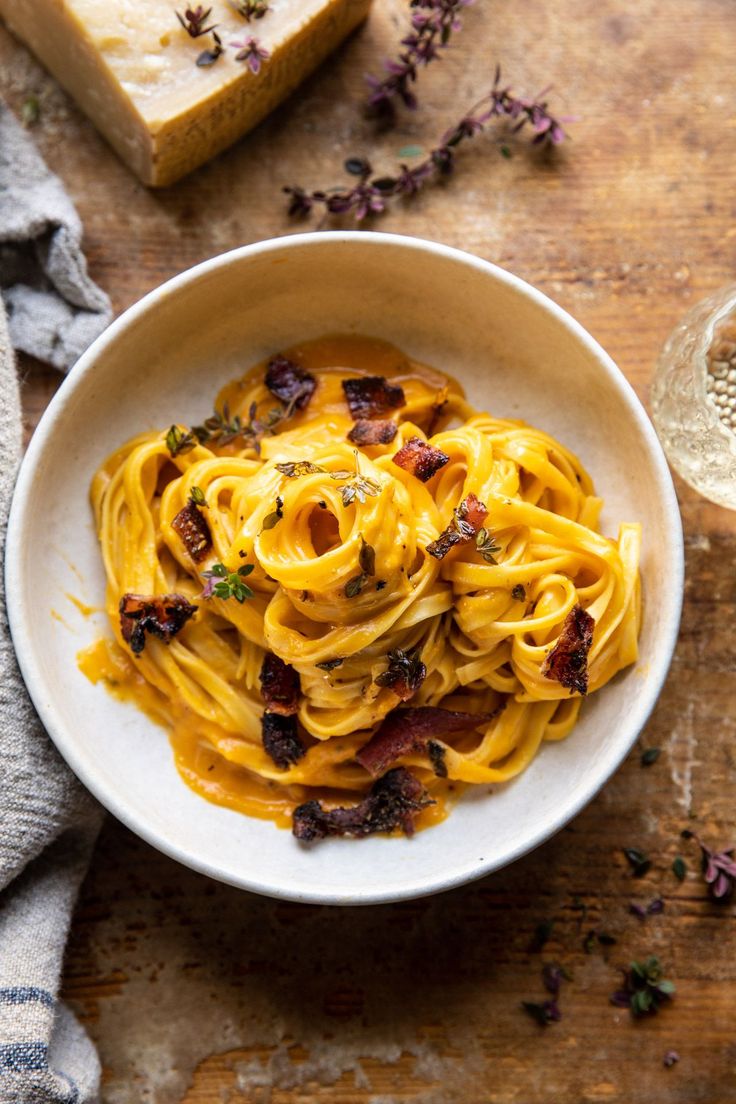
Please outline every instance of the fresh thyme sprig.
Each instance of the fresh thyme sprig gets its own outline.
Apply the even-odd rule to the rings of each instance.
[[[211,67],[225,51],[221,38],[216,32],[217,23],[206,25],[212,11],[212,7],[205,9],[202,5],[192,8],[187,6],[183,15],[175,9],[176,17],[182,27],[191,38],[196,39],[208,34],[212,35],[213,46],[201,52],[194,63],[201,68]],[[247,36],[244,41],[232,41],[229,45],[236,50],[234,57],[237,62],[246,62],[253,75],[259,73],[263,62],[269,60],[271,54],[262,47],[258,39],[253,36]],[[266,15],[269,10],[269,0],[230,0],[230,6],[248,22],[253,18],[259,19]]]
[[[241,604],[247,599],[254,598],[254,592],[248,585],[244,583],[243,579],[251,574],[254,569],[254,564],[244,565],[232,573],[223,563],[215,563],[212,568],[202,573],[207,581],[201,595],[204,598],[216,597],[225,600],[233,597]]]
[[[205,25],[211,14],[212,8],[205,9],[201,4],[194,8],[186,8],[183,17],[178,11],[174,11],[180,24],[190,37],[197,38],[213,31],[218,24]]]
[[[565,139],[563,120],[550,115],[543,92],[536,100],[515,96],[509,87],[500,86],[500,70],[497,68],[493,86],[452,129],[446,132],[438,144],[421,163],[412,168],[402,163],[393,175],[374,177],[371,165],[362,158],[350,158],[345,163],[346,170],[360,179],[352,186],[339,186],[310,192],[299,186],[287,186],[282,190],[289,196],[288,211],[293,216],[307,216],[316,208],[323,207],[329,215],[352,215],[356,221],[384,213],[390,200],[401,196],[411,198],[432,180],[449,176],[454,171],[457,147],[485,130],[491,119],[505,118],[513,122],[512,133],[518,133],[528,125],[533,132],[532,144],[558,145]]]
[[[497,544],[493,535],[490,531],[483,527],[478,532],[475,539],[476,548],[479,553],[485,562],[495,565],[497,562],[495,555],[501,551],[501,546]]]
[[[474,0],[411,0],[410,6],[413,10],[410,30],[400,42],[405,49],[394,59],[387,60],[384,64],[388,74],[383,80],[368,74],[365,78],[371,90],[366,105],[369,114],[375,115],[385,122],[393,122],[396,114],[395,101],[400,100],[409,110],[415,110],[419,104],[411,86],[416,83],[419,69],[440,57],[440,50],[448,46],[452,33],[460,30],[462,25],[459,16],[461,9],[471,4]]]
[[[620,1007],[628,1007],[634,1016],[656,1013],[663,1003],[671,998],[675,992],[675,984],[663,978],[663,969],[657,956],[650,955],[643,961],[632,961],[628,970],[623,971],[624,981],[622,988],[611,995],[611,1002]]]
[[[196,425],[185,431],[175,423],[170,427],[165,438],[167,447],[172,457],[189,452],[199,443],[222,447],[240,439],[245,447],[251,447],[259,451],[260,441],[263,436],[274,433],[277,426],[291,417],[296,407],[296,400],[291,403],[272,409],[263,417],[257,416],[257,403],[252,403],[249,409],[248,421],[244,423],[239,415],[230,416],[229,404],[225,403],[221,411],[216,410],[200,425]]]
[[[360,458],[358,450],[354,450],[356,468],[354,474],[349,472],[339,472],[331,473],[332,478],[346,478],[347,482],[341,489],[342,504],[347,507],[357,499],[360,504],[365,504],[367,496],[377,497],[381,491],[381,484],[363,475],[360,470]]]
[[[381,489],[380,484],[361,473],[358,449],[353,451],[357,462],[355,472],[344,470],[329,471],[325,468],[308,460],[282,462],[275,465],[276,470],[288,478],[297,478],[305,475],[319,473],[328,474],[332,480],[347,480],[345,486],[341,488],[341,497],[344,506],[348,506],[357,499],[363,505],[366,501],[366,496],[379,496]]]
[[[230,0],[230,7],[248,22],[252,19],[261,19],[270,11],[270,4],[269,0]]]

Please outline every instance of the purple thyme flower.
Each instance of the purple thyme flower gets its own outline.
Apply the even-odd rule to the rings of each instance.
[[[549,114],[546,103],[515,97],[508,88],[499,88],[500,72],[497,68],[493,87],[456,125],[444,134],[437,147],[431,150],[423,161],[414,167],[401,164],[395,174],[373,178],[370,164],[362,158],[352,157],[345,162],[346,172],[361,178],[355,185],[316,190],[310,193],[298,186],[285,187],[283,191],[289,196],[289,213],[295,216],[306,216],[318,205],[324,206],[329,215],[351,214],[359,221],[384,212],[390,199],[400,196],[411,198],[431,179],[449,176],[454,170],[458,145],[482,133],[491,119],[505,117],[513,121],[515,133],[529,123],[535,133],[531,144],[559,144],[565,137],[561,121]]]
[[[634,915],[643,920],[648,916],[660,914],[665,910],[665,902],[660,898],[653,900],[646,906],[633,902],[630,903],[629,912]]]
[[[474,0],[411,0],[411,6],[414,10],[411,19],[411,29],[401,41],[402,50],[396,59],[389,59],[384,62],[384,67],[388,75],[382,79],[367,74],[366,78],[370,91],[366,106],[370,113],[392,122],[395,116],[395,100],[399,99],[409,110],[415,110],[418,105],[417,98],[410,86],[417,81],[419,68],[427,65],[440,56],[440,51],[448,46],[452,33],[460,30],[462,25],[459,14],[462,8],[471,4]]]
[[[253,74],[259,74],[262,62],[267,61],[270,57],[270,53],[261,47],[258,39],[252,36],[248,36],[244,42],[233,41],[229,44],[239,50],[235,56],[235,61],[245,61]]]
[[[695,833],[686,828],[681,834],[683,838],[689,839],[694,838],[701,850],[701,871],[708,886],[709,893],[712,899],[720,903],[725,903],[732,897],[736,886],[736,860],[734,856],[735,846],[724,848],[719,851],[713,851],[704,844]]]

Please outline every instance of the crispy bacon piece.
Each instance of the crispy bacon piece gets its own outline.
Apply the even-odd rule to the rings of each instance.
[[[312,374],[283,355],[277,355],[270,359],[265,376],[265,384],[274,396],[289,406],[301,410],[307,407],[317,386],[317,381]]]
[[[172,522],[172,527],[178,534],[191,558],[197,563],[201,562],[207,555],[212,546],[211,532],[207,521],[203,513],[194,502],[190,501],[177,513]]]
[[[262,741],[264,749],[278,767],[285,769],[296,762],[305,754],[306,750],[298,735],[296,717],[273,712],[265,712],[262,717]]]
[[[198,607],[190,603],[183,595],[176,593],[159,596],[149,596],[127,593],[122,596],[119,606],[121,630],[123,638],[134,654],[140,654],[145,646],[145,634],[148,633],[161,639],[167,644],[183,627],[196,611]]]
[[[430,445],[419,437],[415,436],[410,438],[398,452],[392,457],[394,463],[406,470],[424,483],[428,482],[443,466],[449,462],[449,457],[442,451]]]
[[[454,512],[452,522],[440,535],[438,539],[427,546],[427,553],[438,559],[443,559],[455,544],[465,543],[475,538],[488,514],[486,506],[479,500],[475,494],[470,493],[460,504]]]
[[[293,815],[293,835],[306,842],[331,836],[347,836],[362,837],[379,832],[389,832],[400,827],[408,837],[413,834],[416,814],[428,805],[433,804],[422,784],[406,768],[395,768],[376,781],[364,800],[352,807],[342,807],[327,811],[317,800],[312,800],[296,808]]]
[[[265,655],[259,676],[261,684],[261,693],[268,711],[286,716],[293,714],[297,712],[300,689],[300,678],[298,672],[291,666],[274,654],[269,652]]]
[[[555,680],[571,691],[586,695],[588,687],[587,657],[591,647],[595,622],[594,618],[578,604],[570,610],[564,622],[557,642],[545,658],[542,667],[542,673],[546,678]]]
[[[359,418],[354,424],[348,435],[348,439],[353,443],[359,446],[390,444],[394,439],[398,429],[397,424],[391,420],[378,419],[374,420]]]
[[[418,649],[411,652],[406,652],[401,649],[395,649],[388,653],[388,669],[375,679],[377,685],[391,690],[404,702],[408,701],[414,694],[426,677],[427,671],[426,666],[419,658]]]
[[[386,767],[402,756],[412,751],[421,752],[426,751],[428,741],[432,738],[443,738],[456,734],[469,732],[492,719],[495,713],[471,714],[446,710],[438,707],[425,706],[416,708],[398,709],[389,713],[369,741],[357,753],[356,760],[374,777],[382,774]]]
[[[342,385],[351,414],[354,419],[363,419],[380,418],[389,411],[405,405],[405,395],[401,386],[389,384],[384,376],[367,376],[342,381]]]

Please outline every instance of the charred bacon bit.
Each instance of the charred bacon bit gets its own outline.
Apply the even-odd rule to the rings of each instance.
[[[348,434],[348,439],[353,443],[360,446],[390,444],[394,439],[399,428],[394,421],[380,419],[372,420],[361,418],[356,421]]]
[[[307,407],[317,386],[317,381],[312,374],[283,355],[278,355],[270,359],[265,376],[265,384],[274,396],[291,408],[302,410]]]
[[[448,772],[445,760],[446,758],[446,747],[442,744],[436,741],[430,740],[427,745],[427,753],[435,775],[442,778],[447,778]]]
[[[438,559],[443,559],[454,546],[461,543],[466,543],[476,538],[488,513],[487,507],[479,500],[475,494],[470,493],[453,512],[453,518],[451,524],[442,532],[437,540],[429,544],[426,549],[429,554]]]
[[[591,647],[595,622],[594,618],[578,604],[570,610],[563,624],[560,635],[555,645],[547,655],[542,666],[542,673],[546,678],[555,680],[571,691],[586,695],[588,688],[588,679],[587,658]]]
[[[262,743],[265,751],[279,768],[285,769],[294,764],[305,754],[306,750],[298,735],[296,716],[286,716],[273,712],[264,712],[262,719]]]
[[[269,652],[265,655],[260,672],[261,692],[267,710],[286,716],[293,714],[297,712],[300,689],[300,679],[297,671],[274,654]]]
[[[419,437],[415,436],[410,438],[398,452],[393,457],[393,463],[404,469],[424,483],[428,482],[441,468],[449,462],[449,457],[442,451],[430,445]]]
[[[205,516],[194,502],[190,500],[177,514],[172,521],[172,526],[179,536],[187,551],[196,564],[201,562],[207,555],[212,546],[211,532]]]
[[[406,768],[395,768],[376,781],[364,800],[354,806],[325,810],[318,801],[312,800],[296,808],[293,815],[293,834],[298,840],[309,841],[334,836],[364,837],[377,832],[390,832],[400,827],[408,837],[413,835],[416,814],[427,806],[434,803],[420,782]]]
[[[196,611],[198,607],[190,603],[183,595],[176,593],[159,596],[146,596],[128,593],[122,596],[119,606],[121,630],[123,638],[135,655],[140,654],[145,646],[145,635],[148,633],[161,639],[167,644],[183,627]]]
[[[388,653],[388,669],[375,679],[376,685],[392,690],[402,701],[406,702],[413,696],[426,677],[427,671],[425,664],[419,658],[418,650],[406,652],[401,649],[395,649]]]
[[[374,777],[379,776],[393,761],[410,752],[425,752],[429,741],[433,737],[442,738],[471,731],[491,720],[495,713],[471,714],[446,710],[438,707],[425,706],[416,708],[398,709],[388,714],[372,738],[357,752],[355,759]]]
[[[389,384],[384,376],[368,376],[355,379],[342,380],[342,385],[351,414],[355,420],[364,419],[379,418],[391,410],[404,406],[406,401],[403,389],[398,385]]]

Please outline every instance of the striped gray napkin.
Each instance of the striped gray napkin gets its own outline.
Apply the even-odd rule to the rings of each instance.
[[[7,624],[4,584],[0,581],[0,1103],[5,1104],[90,1104],[98,1100],[100,1068],[96,1053],[84,1030],[57,997],[70,914],[100,825],[101,812],[57,754],[33,709],[18,670]],[[13,356],[6,320],[0,299],[0,568],[4,568],[4,546],[8,511],[21,450],[21,411]],[[4,207],[0,193],[0,225]]]

